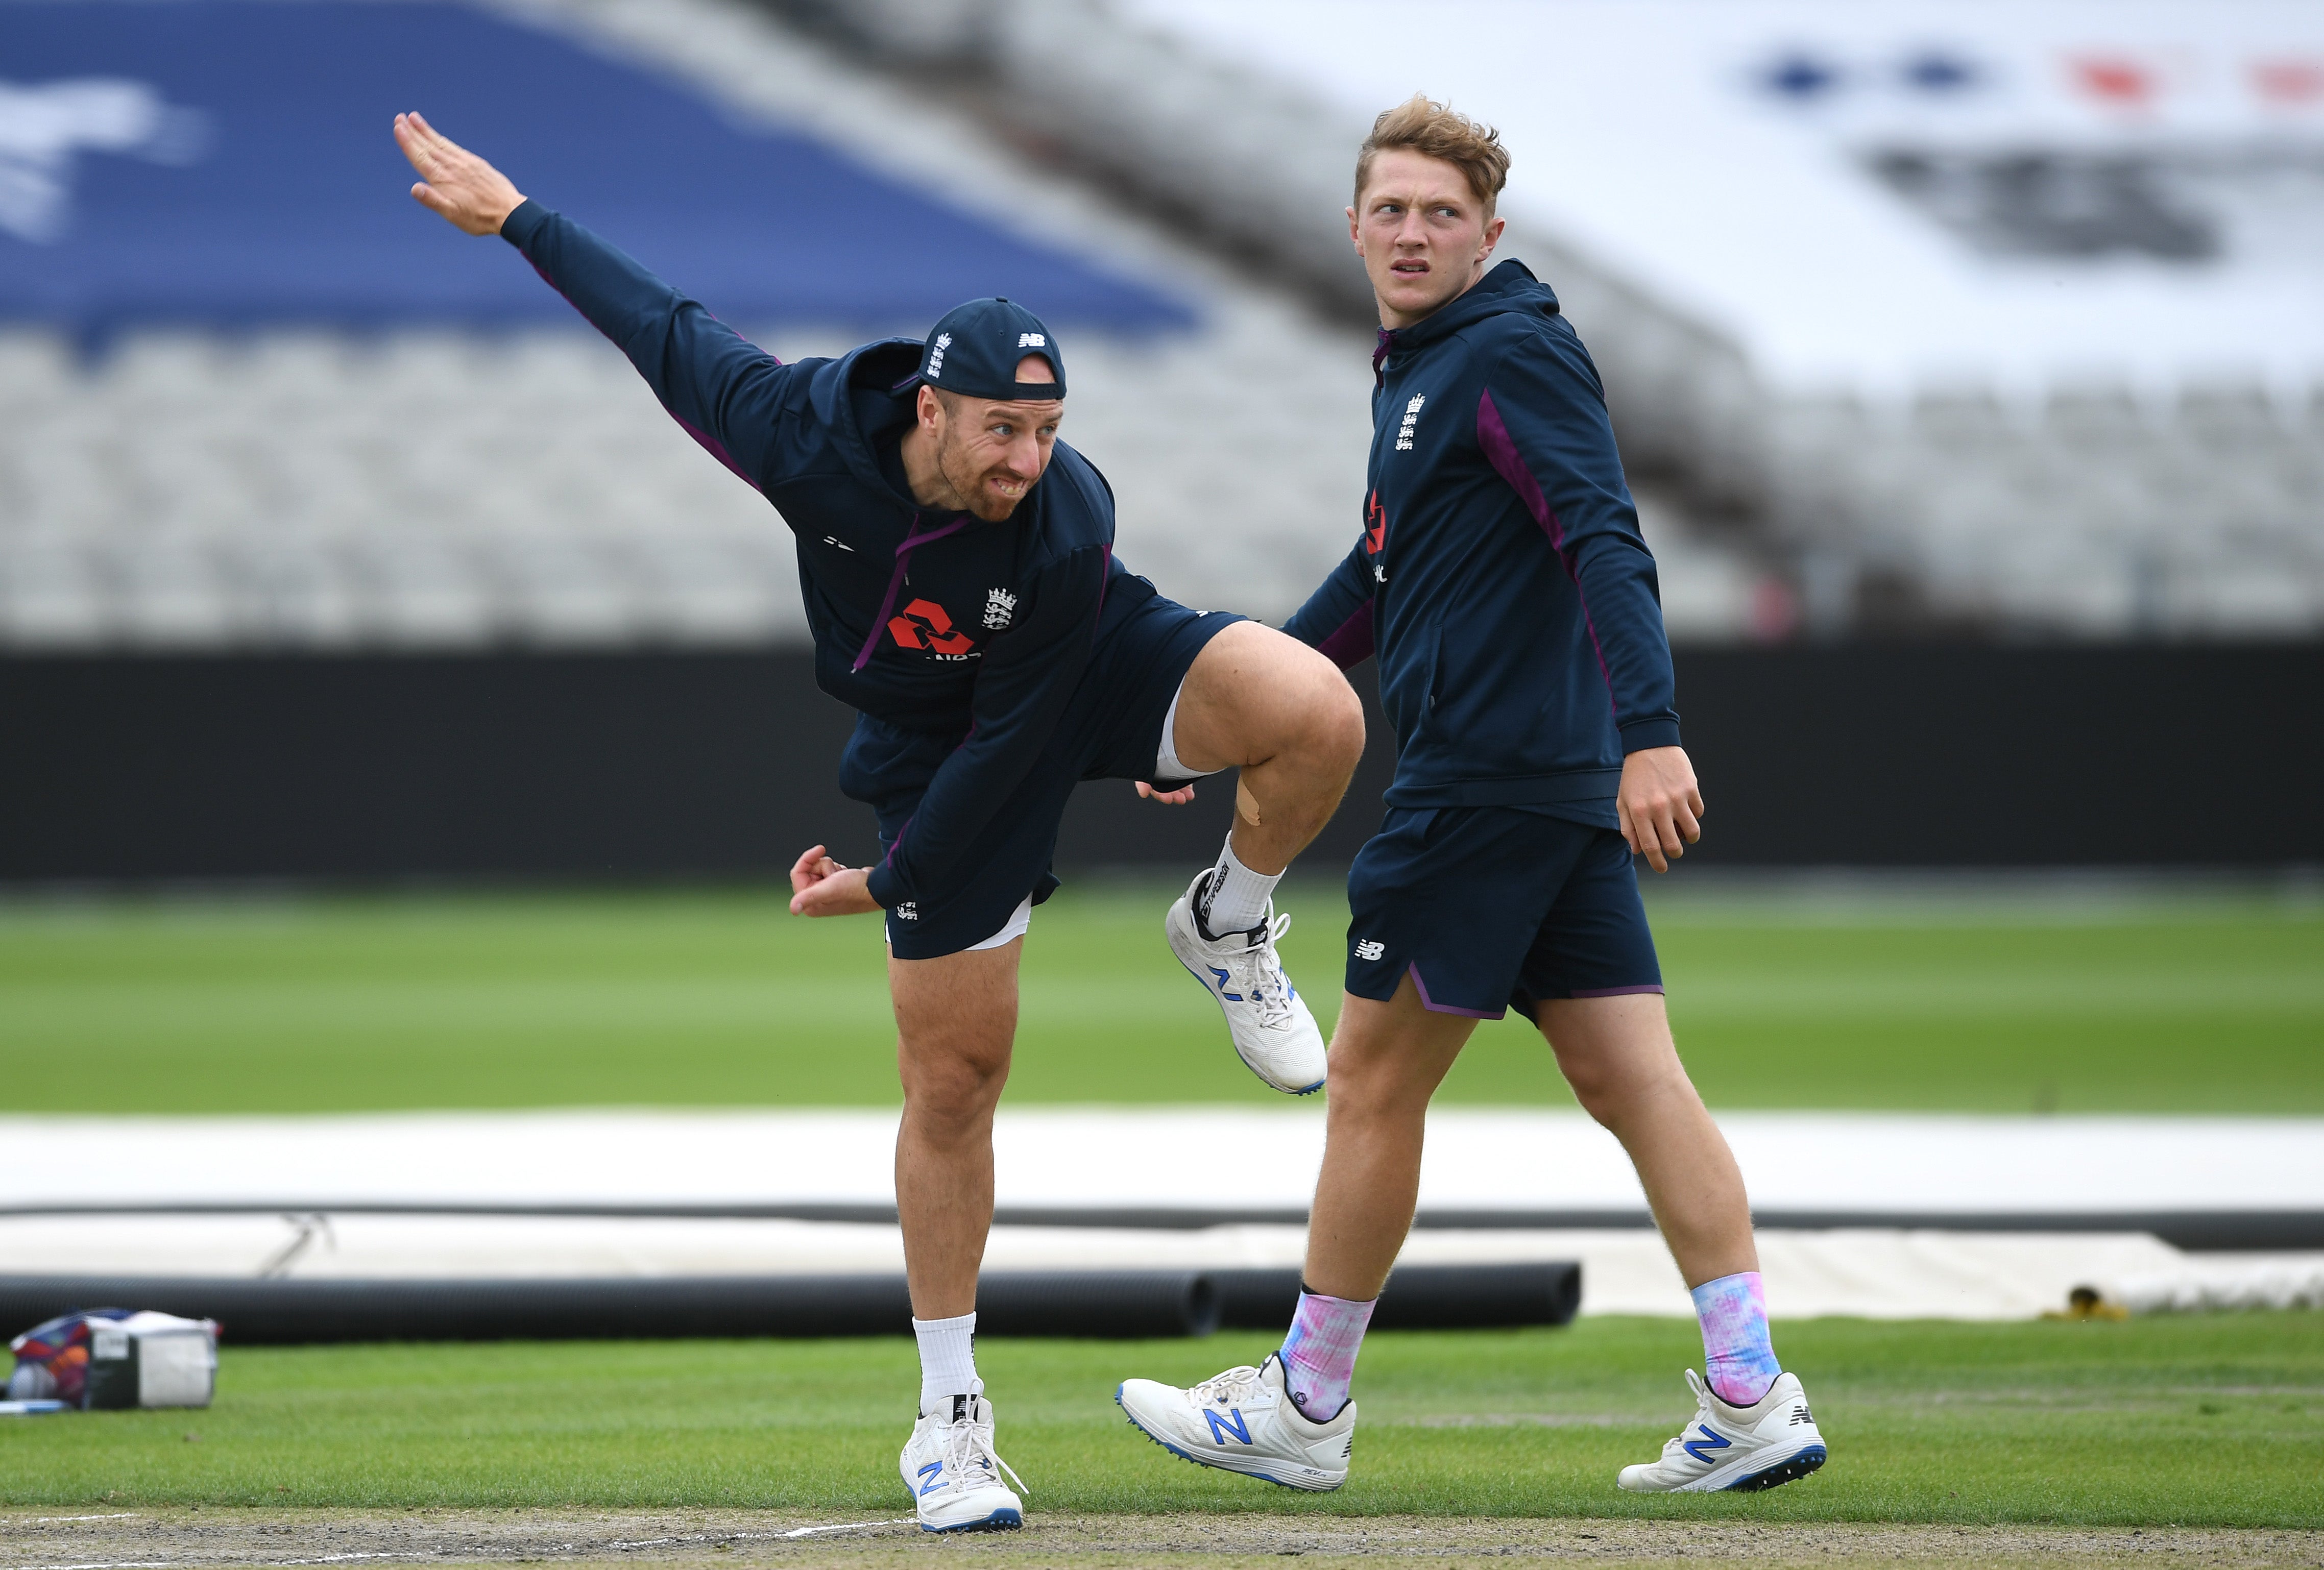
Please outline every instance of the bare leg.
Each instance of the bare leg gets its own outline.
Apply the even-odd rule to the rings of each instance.
[[[1563,1072],[1585,1110],[1620,1140],[1637,1171],[1654,1214],[1689,1288],[1725,1276],[1758,1270],[1748,1199],[1739,1169],[1722,1134],[1706,1110],[1677,1056],[1661,996],[1644,994],[1548,1002],[1540,1008],[1540,1022]]]
[[[1226,627],[1203,648],[1185,677],[1176,713],[1174,744],[1181,761],[1203,773],[1239,766],[1238,810],[1231,840],[1236,858],[1255,873],[1279,874],[1334,813],[1364,747],[1361,704],[1333,662],[1286,635],[1251,621]]]
[[[969,1313],[975,1308],[977,1278],[994,1206],[991,1119],[1008,1073],[1017,1017],[1020,937],[1000,948],[921,960],[889,959],[890,983],[899,1033],[899,1063],[906,1101],[896,1148],[895,1180],[913,1312],[920,1319],[947,1318]]]
[[[1409,1230],[1416,1202],[1427,1105],[1478,1022],[1471,1017],[1425,1009],[1408,976],[1388,1004],[1346,995],[1329,1053],[1327,1142],[1312,1215],[1305,1280],[1314,1290],[1327,1296],[1361,1301],[1378,1297]]]

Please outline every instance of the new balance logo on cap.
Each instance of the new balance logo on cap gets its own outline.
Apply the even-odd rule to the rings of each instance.
[[[1001,296],[967,301],[946,313],[930,329],[917,381],[930,387],[939,382],[953,394],[992,400],[1056,401],[1065,397],[1066,376],[1056,338],[1035,314]],[[1046,365],[1047,377],[1020,381],[1018,372],[1028,357]]]

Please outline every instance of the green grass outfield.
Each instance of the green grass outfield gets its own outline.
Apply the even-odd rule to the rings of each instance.
[[[761,892],[17,902],[0,905],[0,1105],[15,1111],[269,1112],[624,1104],[890,1105],[897,1099],[879,930],[869,918],[803,922]],[[1996,895],[1859,897],[1834,904],[1734,890],[1706,899],[1654,890],[1655,914],[1680,1045],[1714,1106],[2273,1113],[2324,1112],[2324,908],[2257,895],[2015,900]],[[1083,883],[1041,908],[1027,949],[1025,999],[1012,1102],[1271,1103],[1277,1099],[1233,1061],[1204,995],[1172,961],[1158,930],[1167,888]],[[1483,1028],[1443,1092],[1450,1101],[1562,1104],[1568,1097],[1540,1040],[1516,1020]],[[1335,1010],[1346,915],[1337,883],[1322,878],[1289,886],[1286,961],[1323,1016]]]
[[[1458,1334],[1384,1333],[1367,1341],[1357,1389],[1361,1412],[1352,1482],[1337,1494],[1312,1497],[1190,1466],[1126,1428],[1110,1394],[1127,1374],[1189,1382],[1268,1349],[1259,1335],[1140,1345],[987,1340],[979,1359],[1001,1418],[1001,1450],[1030,1483],[1029,1510],[1548,1515],[2274,1527],[2324,1527],[2324,1313],[2252,1314],[2074,1324],[1801,1322],[1777,1326],[1777,1345],[1803,1374],[1834,1459],[1820,1474],[1766,1494],[1637,1498],[1615,1488],[1618,1465],[1652,1457],[1692,1409],[1677,1372],[1701,1354],[1694,1326],[1680,1321],[1587,1319],[1569,1330]],[[226,1349],[214,1409],[0,1419],[0,1503],[40,1506],[761,1506],[886,1518],[907,1504],[894,1471],[916,1381],[912,1343],[896,1339],[820,1343],[717,1342]]]

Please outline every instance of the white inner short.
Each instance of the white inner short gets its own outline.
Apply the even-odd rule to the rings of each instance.
[[[1160,736],[1153,783],[1174,781],[1183,784],[1205,776],[1188,767],[1180,761],[1175,745],[1175,724],[1179,702],[1183,697],[1185,682],[1183,677],[1166,715]]]
[[[1167,712],[1161,732],[1152,782],[1174,781],[1183,784],[1204,776],[1184,766],[1179,759],[1175,746],[1175,728],[1177,707],[1184,692],[1183,678]],[[965,952],[994,950],[1027,933],[1029,929],[1032,908],[1031,897],[1028,894],[1000,929],[988,938],[969,946]]]

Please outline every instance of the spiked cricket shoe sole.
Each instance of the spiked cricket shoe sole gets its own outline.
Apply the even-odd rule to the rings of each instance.
[[[938,1525],[924,1518],[920,1523],[923,1531],[941,1534],[1020,1529],[1023,1524],[1021,1505],[1013,1503],[994,1508],[986,1515]]]
[[[1762,1452],[1742,1457],[1670,1489],[1641,1490],[1624,1481],[1622,1487],[1632,1492],[1756,1492],[1774,1488],[1810,1475],[1827,1463],[1828,1452],[1821,1442],[1808,1444],[1779,1458]]]

